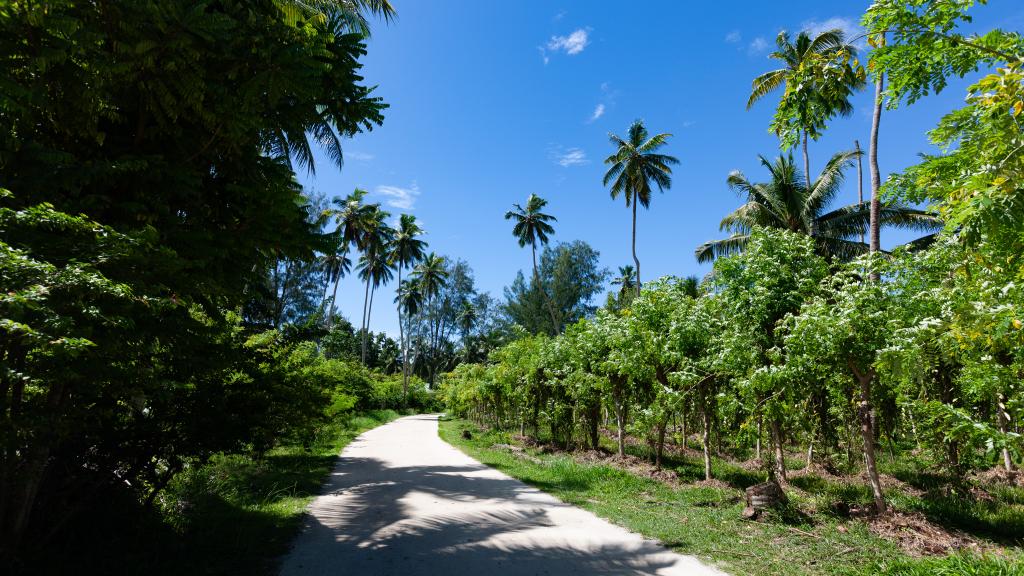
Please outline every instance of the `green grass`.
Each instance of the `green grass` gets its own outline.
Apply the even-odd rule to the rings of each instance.
[[[304,509],[319,490],[342,448],[364,431],[401,416],[393,410],[371,411],[325,428],[309,446],[285,445],[274,449],[260,459],[238,454],[217,456],[207,464],[179,475],[159,498],[156,509],[142,509],[129,494],[79,515],[82,519],[58,552],[32,562],[32,574],[65,574],[212,575],[245,574],[249,576],[276,575],[278,561],[300,529]]]
[[[863,523],[833,516],[827,512],[832,501],[858,502],[871,496],[863,489],[810,477],[795,480],[789,509],[770,515],[767,521],[752,522],[741,519],[742,488],[763,480],[758,474],[729,463],[715,460],[713,470],[729,487],[684,486],[677,489],[608,465],[581,463],[566,455],[551,455],[530,451],[540,464],[493,447],[495,443],[513,443],[508,433],[482,430],[464,419],[441,421],[440,437],[482,462],[629,529],[657,539],[673,549],[702,559],[736,575],[862,575],[888,573],[897,576],[923,574],[948,566],[949,571],[972,562],[976,572],[964,573],[1016,576],[1021,572],[999,571],[1011,564],[995,558],[952,557],[948,559],[911,560],[892,542],[872,534]],[[703,466],[699,460],[676,457],[667,460],[666,467],[676,471],[684,483],[702,478]],[[462,438],[462,430],[471,430],[472,439]],[[806,510],[822,512],[808,516]]]

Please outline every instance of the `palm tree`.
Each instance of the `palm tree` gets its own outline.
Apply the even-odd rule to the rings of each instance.
[[[881,207],[880,196],[880,174],[877,156],[879,127],[881,116],[885,77],[883,72],[876,72],[872,121],[869,139],[869,167],[871,188],[870,207],[870,223],[869,246],[872,253],[880,250]],[[881,33],[877,38],[869,38],[873,45],[880,46],[885,46],[885,34]],[[879,279],[877,272],[872,272],[870,277],[874,282]]]
[[[612,280],[612,284],[620,286],[618,295],[620,299],[625,297],[631,292],[635,291],[635,268],[631,265],[619,266],[619,276]]]
[[[718,257],[742,251],[753,227],[766,227],[786,230],[814,237],[820,255],[841,260],[848,260],[867,251],[868,247],[856,239],[868,226],[870,215],[869,203],[861,202],[825,212],[829,205],[837,196],[844,181],[843,170],[851,166],[860,153],[856,151],[845,151],[832,156],[809,190],[804,184],[805,179],[796,166],[791,154],[779,157],[773,162],[760,155],[761,164],[770,172],[771,180],[763,183],[752,183],[741,172],[735,171],[728,176],[729,187],[745,197],[747,202],[721,220],[720,229],[733,233],[729,238],[705,243],[695,250],[698,262],[708,262]],[[899,228],[933,232],[943,226],[935,215],[891,202],[882,209],[883,224]]]
[[[372,303],[371,284],[374,290],[382,283],[390,281],[391,275],[387,252],[392,240],[394,230],[385,223],[390,214],[380,209],[378,204],[371,205],[372,213],[365,219],[361,239],[361,248],[363,253],[360,259],[360,272],[359,276],[365,283],[362,331],[362,348],[361,355],[364,365],[365,361],[369,328],[369,314]]]
[[[839,28],[822,32],[812,38],[805,32],[800,32],[793,43],[785,30],[779,33],[776,40],[777,50],[770,54],[771,58],[784,62],[784,67],[761,74],[753,80],[751,93],[746,104],[748,110],[759,100],[780,87],[786,87],[772,125],[781,137],[792,128],[790,121],[796,122],[797,138],[802,144],[806,187],[811,188],[808,148],[808,136],[816,139],[825,122],[837,114],[847,116],[854,110],[849,100],[854,91],[863,87],[865,82],[862,68],[851,65],[857,49],[845,42],[845,35]]]
[[[691,298],[698,298],[700,294],[700,279],[696,276],[691,275],[684,278],[681,283],[684,293]]]
[[[400,282],[395,301],[399,308],[400,331],[403,315],[410,324],[410,333],[403,337],[403,398],[408,401],[408,377],[411,372],[408,367],[408,344],[411,343],[412,335],[411,331],[412,320],[419,312],[423,305],[423,295],[418,281],[408,279]],[[410,343],[405,343],[404,337],[409,339]]]
[[[640,263],[636,253],[636,223],[637,203],[645,208],[649,207],[652,191],[652,181],[662,192],[671,186],[671,166],[679,163],[677,158],[657,153],[657,150],[664,146],[671,134],[663,133],[649,137],[642,120],[636,120],[630,127],[626,139],[613,134],[609,135],[611,143],[616,148],[615,152],[606,158],[604,163],[610,166],[602,180],[605,186],[612,182],[610,191],[612,200],[617,199],[620,194],[624,196],[627,208],[632,206],[632,253],[636,271],[635,291],[638,296],[640,291]]]
[[[396,303],[399,304],[398,310],[402,364],[403,390],[407,398],[408,381],[407,358],[407,345],[405,339],[403,320],[403,307],[401,303],[401,291],[403,287],[402,273],[404,268],[413,266],[423,258],[426,243],[417,237],[424,233],[417,223],[415,216],[408,214],[402,214],[390,248],[390,261],[397,267],[398,287],[399,292],[396,296]]]
[[[464,341],[476,325],[478,318],[476,307],[467,299],[463,299],[461,303],[458,315],[458,323]]]
[[[513,203],[514,209],[505,213],[505,220],[514,220],[513,235],[517,237],[520,247],[530,246],[532,251],[533,277],[535,288],[542,292],[547,303],[553,326],[554,334],[558,334],[560,329],[553,305],[540,281],[537,262],[536,249],[538,243],[545,245],[549,242],[549,235],[554,235],[554,228],[548,222],[558,222],[556,217],[540,212],[547,204],[546,200],[532,193],[528,198],[525,207]]]
[[[361,251],[364,247],[366,231],[372,220],[372,216],[377,209],[376,205],[367,205],[362,202],[368,192],[358,188],[344,198],[335,198],[333,202],[336,208],[329,211],[336,221],[335,240],[341,249],[339,253],[341,259],[348,261],[347,268],[351,267],[351,262],[347,257],[350,247],[354,246]],[[328,312],[327,329],[331,328],[333,320],[334,305]],[[345,275],[340,274],[335,277],[334,294],[336,298],[339,279]]]
[[[341,278],[345,277],[351,270],[352,261],[348,256],[348,245],[343,243],[337,248],[328,253],[323,254],[320,259],[321,263],[324,267],[324,274],[325,280],[321,306],[321,310],[326,309],[327,303],[327,289],[333,283],[334,287],[331,299],[331,307],[328,313],[328,330],[330,327],[330,323],[332,314],[336,301],[337,288]]]
[[[445,258],[431,252],[416,266],[413,272],[413,277],[429,309],[435,297],[445,288],[449,274]],[[430,337],[430,351],[432,361],[436,354],[436,348],[437,330],[432,326]],[[433,369],[431,369],[430,380],[433,385]]]
[[[333,19],[337,21],[340,32],[353,32],[368,38],[371,34],[369,16],[376,16],[389,23],[397,19],[397,14],[389,0],[274,0],[290,23]]]
[[[372,253],[361,257],[359,265],[359,276],[371,285],[363,332],[362,355],[362,360],[365,365],[370,322],[374,295],[377,288],[391,281],[393,274],[391,264],[383,255]]]

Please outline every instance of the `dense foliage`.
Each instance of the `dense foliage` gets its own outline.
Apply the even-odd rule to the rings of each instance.
[[[199,465],[220,451],[260,455],[280,442],[301,442],[337,415],[362,407],[397,405],[392,386],[351,361],[325,357],[305,326],[317,307],[312,261],[330,243],[315,213],[317,200],[303,196],[291,167],[314,168],[311,146],[320,145],[338,166],[343,162],[342,140],[381,123],[386,106],[359,77],[367,13],[392,14],[387,2],[307,3],[255,1],[52,3],[18,2],[0,4],[0,260],[0,545],[5,560],[27,547],[46,546],[80,507],[110,494],[129,492],[149,504],[179,472]]]

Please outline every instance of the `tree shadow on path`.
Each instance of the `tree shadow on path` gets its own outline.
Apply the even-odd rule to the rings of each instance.
[[[549,512],[565,505],[513,479],[496,477],[490,469],[482,465],[393,467],[377,459],[345,457],[332,474],[323,497],[313,504],[305,529],[283,566],[282,575],[384,575],[411,576],[441,574],[448,576],[468,575],[501,576],[548,574],[638,575],[655,573],[677,563],[675,558],[654,542],[646,540],[615,545],[589,545],[579,535],[585,526],[568,527],[567,532],[577,537],[571,542],[563,536],[563,528],[528,534],[523,532],[555,526]],[[435,503],[439,511],[426,514],[413,511]]]

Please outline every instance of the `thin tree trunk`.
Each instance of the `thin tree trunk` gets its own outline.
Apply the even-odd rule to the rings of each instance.
[[[712,480],[710,440],[711,420],[710,408],[706,397],[700,399],[701,405],[701,413],[703,429],[702,432],[702,445],[704,465],[705,480]],[[706,394],[701,395],[706,396]]]
[[[806,130],[803,131],[802,148],[806,187],[808,192],[810,192],[812,185],[809,164],[808,141],[808,134]]]
[[[366,319],[366,327],[364,331],[363,352],[363,363],[365,364],[369,341],[369,328],[372,312],[372,307],[376,288],[375,284],[370,291],[369,306],[368,304]]]
[[[859,413],[866,471],[871,485],[876,511],[880,513],[885,512],[887,508],[877,468],[874,445],[875,439],[871,415],[872,409],[870,401],[871,386],[875,373],[873,367],[865,372],[861,372],[852,361],[848,361],[850,367],[857,379],[860,386],[860,397]]]
[[[781,482],[785,483],[787,480],[786,470],[782,440],[781,424],[778,418],[773,418],[770,423],[773,444],[774,446],[774,457],[775,461],[774,466],[777,478]]]
[[[810,469],[813,461],[813,457],[814,449],[813,450],[814,442],[814,433],[812,430],[811,436],[810,434],[805,467]]]
[[[1003,434],[1007,434],[1007,426],[1010,421],[1010,417],[1007,411],[1005,396],[1000,392],[997,397],[997,406],[996,404],[998,429]],[[1008,448],[1004,446],[1001,451],[1004,467],[1007,472],[1011,472],[1013,468],[1011,457]]]
[[[858,181],[858,205],[863,206],[863,167],[861,150],[859,140],[855,140],[855,149],[857,153],[858,165],[857,169]],[[865,234],[862,230],[860,234],[860,240],[861,244],[864,244],[865,238]]]
[[[683,445],[684,453],[688,446],[687,441],[688,429],[687,431],[686,409],[685,402],[682,407],[681,422],[681,430]]]
[[[636,269],[636,296],[640,296],[641,287],[640,266],[640,262],[637,256],[636,249],[636,228],[637,206],[637,199],[634,194],[632,210],[632,254]]]
[[[332,294],[332,299],[331,306],[328,313],[327,329],[330,331],[333,325],[333,320],[334,310],[336,306],[336,296],[341,277],[340,273],[335,279],[334,286]]]
[[[400,333],[400,342],[402,361],[403,406],[408,407],[408,402],[407,352],[407,345],[405,341],[405,335],[403,321],[401,295],[403,266],[401,260],[398,263],[397,285],[398,305],[398,314]]]
[[[667,420],[658,423],[657,434],[656,457],[656,469],[660,471],[662,467],[662,460],[667,424]]]
[[[322,293],[321,304],[320,309],[324,312],[326,305],[326,299],[327,293],[331,283],[330,284],[329,272],[325,281]]]
[[[536,248],[535,244],[531,243],[532,258],[533,266],[533,275],[535,284],[537,289],[540,290],[545,299],[551,317],[553,328],[553,335],[558,335],[560,331],[560,327],[554,308],[553,302],[542,285],[540,280],[537,262],[536,252]]]
[[[878,134],[882,108],[884,84],[884,74],[878,73],[875,85],[875,95],[869,146],[869,167],[871,183],[870,216],[870,241],[869,248],[872,253],[880,251],[880,173],[878,163]],[[878,272],[871,272],[871,281],[879,281]]]
[[[626,412],[625,401],[621,387],[613,384],[613,401],[617,425],[617,447],[619,456],[624,458],[624,445],[626,418]]]
[[[367,329],[367,310],[369,302],[370,282],[370,276],[368,273],[366,281],[364,295],[364,304],[361,331],[362,340],[361,345],[361,362],[365,367],[366,359],[366,349],[367,345],[366,341]]]
[[[757,418],[757,425],[755,445],[755,459],[760,460],[761,458],[761,442],[763,434],[762,427],[763,418],[759,411]]]
[[[601,415],[601,407],[598,402],[594,402],[590,407],[588,414],[589,424],[588,429],[592,449],[597,450],[599,446],[599,427]]]

